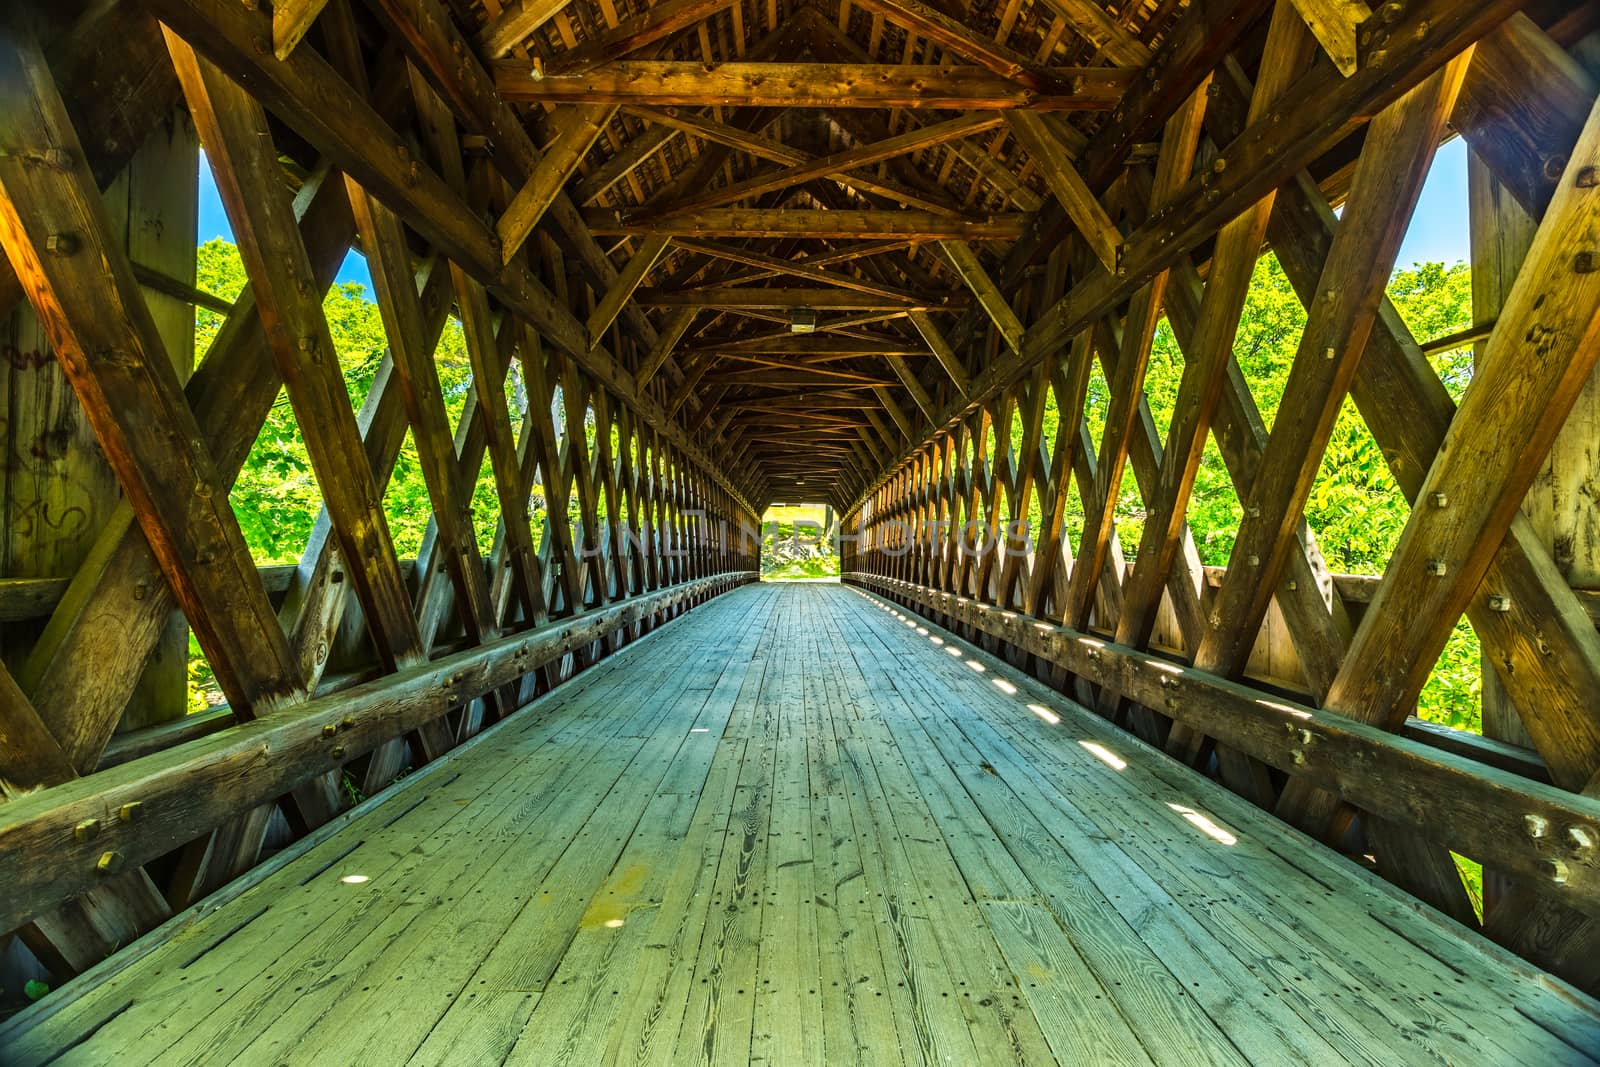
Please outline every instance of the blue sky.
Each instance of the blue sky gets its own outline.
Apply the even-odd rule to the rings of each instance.
[[[1456,137],[1441,148],[1425,185],[1411,226],[1396,263],[1403,267],[1421,261],[1439,261],[1448,264],[1469,259],[1469,237],[1466,212],[1467,198],[1467,159],[1465,141]],[[209,169],[201,157],[198,237],[202,243],[219,236],[232,240],[232,234]],[[338,281],[363,283],[371,293],[371,280],[364,261],[359,255],[350,254],[338,275]]]

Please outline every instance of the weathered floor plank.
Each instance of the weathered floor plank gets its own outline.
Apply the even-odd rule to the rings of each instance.
[[[1600,1008],[1490,944],[1421,911],[1395,890],[1008,667],[874,597],[836,584],[765,585],[732,591],[596,666],[297,856],[122,970],[0,1030],[0,1062],[11,1063],[1005,1063],[1600,1063]]]

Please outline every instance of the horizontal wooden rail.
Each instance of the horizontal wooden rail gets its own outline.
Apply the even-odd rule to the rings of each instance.
[[[89,891],[109,875],[164,855],[243,811],[269,801],[365,752],[434,720],[455,708],[519,679],[547,662],[590,645],[615,631],[682,604],[697,601],[757,579],[756,572],[734,572],[691,581],[577,616],[565,618],[322,698],[273,713],[156,755],[15,799],[0,808],[0,927],[13,930],[54,906]]]
[[[1543,889],[1565,905],[1600,916],[1600,800],[1544,785],[1336,714],[1322,711],[1068,628],[906,582],[863,573],[847,573],[842,580],[881,593],[894,602],[956,620],[1113,691],[1135,703],[1160,710],[1173,719],[1392,822],[1415,829],[1457,852]]]

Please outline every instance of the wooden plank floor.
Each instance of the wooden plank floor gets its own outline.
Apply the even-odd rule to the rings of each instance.
[[[0,1031],[0,1063],[218,1064],[773,1063],[1541,1064],[1587,1063],[1600,1053],[1600,1009],[1487,943],[1422,912],[1390,888],[996,661],[848,586],[767,584],[728,593],[611,658],[415,780],[43,1018]]]

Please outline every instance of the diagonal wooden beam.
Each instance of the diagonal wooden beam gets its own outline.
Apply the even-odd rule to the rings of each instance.
[[[478,645],[492,639],[499,633],[476,541],[466,516],[469,492],[459,479],[457,457],[412,272],[410,252],[399,219],[350,181],[351,200],[374,286],[421,470],[433,505],[438,552],[455,588],[457,609],[469,640]]]
[[[1199,314],[1188,349],[1159,475],[1150,498],[1135,569],[1126,586],[1124,607],[1115,632],[1119,643],[1142,649],[1150,638],[1165,585],[1183,538],[1190,495],[1200,466],[1211,423],[1229,378],[1226,368],[1274,202],[1270,194],[1225,225],[1218,235]],[[1288,88],[1303,66],[1310,48],[1306,31],[1282,5],[1273,18],[1250,108],[1250,118],[1257,117]]]
[[[636,378],[637,387],[642,391],[661,368],[692,323],[699,309],[685,306],[673,312],[660,334],[655,345],[639,367]]]
[[[366,460],[329,327],[316,294],[315,275],[300,237],[261,105],[170,31],[167,42],[192,112],[202,136],[254,291],[271,350],[292,404],[356,594],[361,601],[381,661],[391,670],[425,657],[370,467]]]
[[[1009,349],[1015,352],[1021,349],[1024,331],[1020,321],[999,289],[967,243],[958,239],[948,239],[940,241],[940,246],[963,281],[972,292],[983,310],[998,330]],[[938,425],[937,417],[930,412],[930,418]]]
[[[654,125],[663,126],[686,133],[691,136],[740,151],[755,157],[786,165],[795,165],[813,158],[811,154],[763,136],[743,130],[729,123],[719,121],[707,114],[700,114],[676,107],[659,108],[642,105],[628,105],[623,107],[624,112]]]
[[[302,39],[318,16],[327,5],[328,0],[272,0],[272,40],[274,55],[280,60],[286,59]]]
[[[959,394],[964,394],[970,386],[969,378],[961,361],[947,340],[927,312],[913,310],[907,317],[924,340],[951,381]]]
[[[771,192],[929,148],[994,128],[1003,121],[997,116],[980,114],[960,117],[931,126],[913,129],[871,144],[813,159],[801,164],[773,171],[678,202],[648,209],[643,217],[658,218],[684,214],[750,199]]]
[[[573,198],[577,203],[589,205],[614,186],[627,178],[640,167],[661,152],[680,133],[677,129],[665,126],[647,126],[643,131],[623,145],[613,156],[574,185]]]
[[[505,6],[497,17],[480,32],[478,41],[484,52],[490,59],[499,59],[525,40],[536,30],[567,7],[572,0],[521,0]]]
[[[930,420],[936,416],[937,408],[932,398],[917,377],[913,368],[901,357],[890,355],[885,355],[881,357],[899,379],[918,407]]]
[[[934,42],[1034,91],[1048,92],[1057,88],[1060,80],[1051,69],[991,38],[981,35],[962,22],[919,0],[855,0],[855,6],[882,16],[912,33]]]
[[[642,420],[678,444],[685,456],[720,484],[726,480],[711,459],[665,419],[661,406],[637,394],[632,377],[607,351],[589,348],[582,324],[527,271],[502,265],[492,230],[436,173],[412,160],[411,146],[322,59],[309,49],[299,49],[281,63],[262,55],[255,45],[269,29],[269,15],[217,0],[147,0],[162,21],[233,76],[250,82],[253,92],[283,120],[397,213],[442,254],[471,270],[512,313],[539,329],[551,344],[574,357],[619,396],[634,404]],[[464,108],[470,104],[475,125],[505,132],[506,154],[533,161],[531,143],[515,136],[515,121],[505,104],[447,76],[454,70],[482,73],[476,64],[465,60],[449,65],[448,20],[437,12],[419,32],[435,31],[446,51],[422,50],[430,77],[450,86]],[[391,3],[428,6],[425,0],[375,0],[387,8]],[[740,489],[728,483],[723,487],[742,500]],[[584,228],[573,215],[571,233]],[[564,197],[558,197],[553,211],[560,211]],[[454,109],[459,101],[446,93]]]
[[[77,770],[8,670],[0,664],[0,801],[77,777]]]
[[[645,238],[611,287],[605,293],[585,324],[592,345],[597,343],[667,249],[671,241],[667,236]]]
[[[1553,439],[1600,356],[1600,276],[1572,246],[1576,235],[1595,233],[1600,225],[1600,188],[1587,178],[1600,158],[1600,106],[1596,104],[1488,344],[1472,384],[1456,414],[1377,593],[1356,632],[1346,664],[1327,697],[1326,706],[1373,723],[1391,724],[1421,689],[1451,627],[1477,591]]]
[[[106,647],[118,647],[128,662],[144,663],[177,603],[126,501],[113,513],[17,676],[58,738],[72,736],[87,769],[96,764],[132,692],[137,671],[104,672],[98,659]],[[248,284],[184,391],[223,485],[231,487],[282,384],[268,351]],[[331,282],[355,234],[342,184],[319,171],[310,176],[297,203],[321,293]]]
[[[681,238],[674,242],[679,248],[711,257],[762,269],[760,273],[720,279],[719,284],[737,284],[775,275],[799,277],[865,293],[913,301],[920,299],[905,289],[884,285],[850,275],[826,270],[814,264],[822,261],[840,258],[825,255],[798,260],[785,259],[717,242]],[[844,253],[840,256],[849,256],[854,253]]]
[[[155,557],[230,698],[239,707],[268,708],[296,697],[304,685],[291,669],[288,648],[254,566],[218,474],[124,253],[113,238],[101,195],[39,49],[15,18],[0,43],[0,127],[6,143],[33,149],[0,156],[0,238],[142,528]],[[65,740],[64,749],[76,765],[91,769],[103,742],[96,731]]]
[[[615,106],[581,105],[562,111],[555,120],[556,138],[536,169],[529,176],[498,220],[496,228],[503,263],[510,264],[526,240],[615,113]]]
[[[737,0],[662,0],[555,58],[545,72],[549,75],[578,76],[601,64],[616,61],[646,46],[702,21],[734,4]]]
[[[1006,114],[1007,125],[1044,176],[1053,194],[1097,257],[1109,272],[1116,273],[1122,235],[1109,215],[1073,165],[1066,147],[1039,115],[1015,110]]]
[[[916,440],[918,433],[888,387],[874,387],[873,391],[874,395],[907,440]]]
[[[1274,589],[1333,424],[1371,332],[1385,284],[1470,59],[1470,49],[1372,121],[1348,202],[1315,297],[1265,453],[1269,457],[1244,502],[1246,514],[1235,541],[1228,574],[1212,606],[1213,627],[1196,655],[1196,667],[1227,676],[1241,671]]]
[[[1151,58],[1150,50],[1124,28],[1120,22],[1109,14],[1104,5],[1096,0],[1045,0],[1045,5],[1070,24],[1075,32],[1100,48],[1102,54],[1113,63],[1141,67],[1147,65]]]
[[[1109,546],[1124,468],[1144,396],[1144,379],[1167,285],[1167,272],[1160,272],[1131,298],[1123,325],[1117,369],[1108,382],[1110,392],[1092,494],[1086,501],[1086,520],[1063,617],[1065,624],[1077,629],[1086,628],[1094,591]],[[1158,209],[1189,176],[1198,146],[1207,98],[1202,86],[1167,123],[1149,202],[1152,210]]]
[[[1363,0],[1289,0],[1339,70],[1346,76],[1354,74],[1360,64],[1358,35],[1361,25],[1372,18],[1373,12]]]

